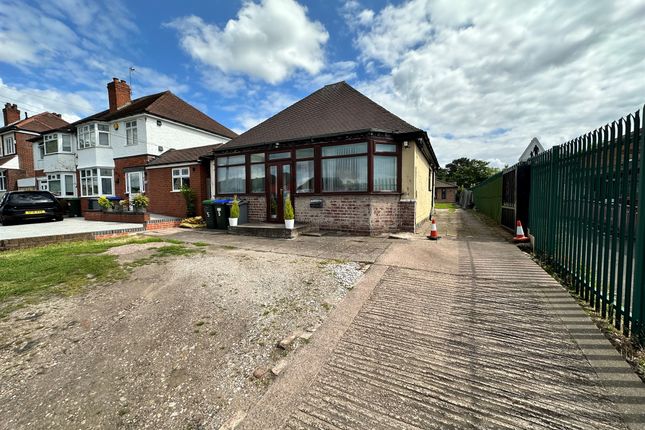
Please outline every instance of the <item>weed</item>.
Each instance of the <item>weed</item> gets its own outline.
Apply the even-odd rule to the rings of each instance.
[[[210,245],[209,243],[203,242],[193,242],[192,244],[195,246],[202,247],[206,247]]]
[[[230,250],[237,249],[237,247],[229,245],[223,245],[222,248],[225,249]]]

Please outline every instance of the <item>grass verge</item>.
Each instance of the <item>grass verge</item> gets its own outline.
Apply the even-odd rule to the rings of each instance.
[[[2,275],[0,279],[0,318],[27,304],[37,302],[50,295],[71,295],[79,292],[90,283],[104,283],[124,279],[129,272],[119,264],[117,256],[104,253],[111,248],[131,244],[137,244],[166,241],[160,238],[144,237],[128,237],[108,240],[71,242],[0,253],[0,264]],[[152,257],[164,257],[190,254],[190,250],[181,245],[174,243],[170,245],[158,248]]]
[[[436,203],[436,209],[448,209],[452,212],[453,212],[460,207],[456,204],[454,203]]]

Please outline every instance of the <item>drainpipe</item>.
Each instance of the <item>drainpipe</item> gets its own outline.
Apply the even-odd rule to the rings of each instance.
[[[215,158],[214,158],[210,160],[210,183],[211,199],[215,198],[215,193],[216,189],[215,188],[216,184],[215,179]]]

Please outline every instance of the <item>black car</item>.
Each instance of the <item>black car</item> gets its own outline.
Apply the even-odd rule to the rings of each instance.
[[[0,222],[4,225],[23,220],[37,220],[37,219],[62,221],[64,210],[61,204],[54,195],[46,191],[14,191],[5,193],[0,200]]]

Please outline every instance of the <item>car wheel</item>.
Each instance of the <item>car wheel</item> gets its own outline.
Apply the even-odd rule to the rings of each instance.
[[[56,221],[63,221],[63,216],[58,216],[53,219]]]

